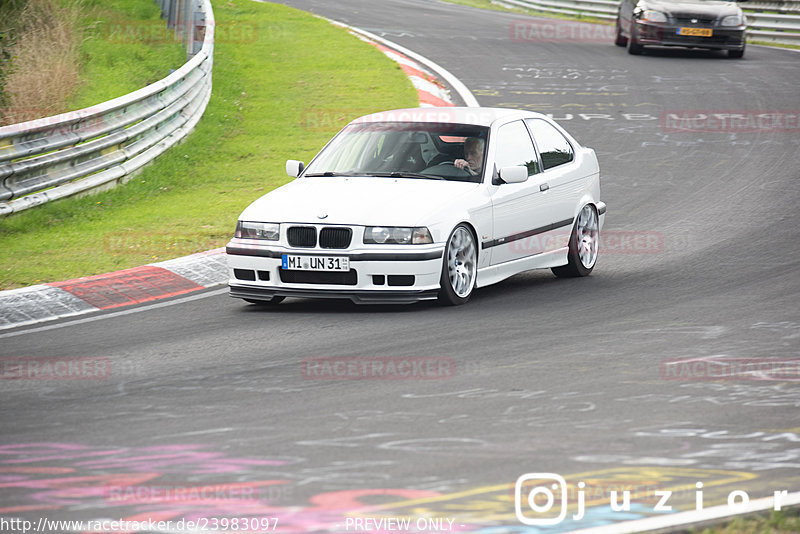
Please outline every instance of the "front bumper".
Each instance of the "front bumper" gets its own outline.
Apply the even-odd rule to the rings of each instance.
[[[297,249],[234,238],[226,248],[229,273],[230,295],[235,298],[254,300],[268,300],[275,296],[310,298],[330,298],[349,299],[357,303],[411,303],[419,301],[436,299],[439,291],[444,245],[427,245],[385,246],[341,250]],[[343,273],[286,270],[282,267],[282,254],[310,256],[329,256],[348,257],[350,272]]]
[[[240,298],[248,300],[268,300],[276,296],[307,298],[318,298],[349,299],[358,304],[409,304],[425,300],[435,300],[438,296],[439,289],[425,290],[396,291],[348,290],[283,288],[267,288],[246,286],[230,283],[230,296],[234,298]]]
[[[679,35],[678,30],[686,25],[658,24],[637,21],[635,25],[636,35],[635,40],[642,45],[677,46],[681,47],[726,50],[740,50],[745,47],[746,37],[746,27],[701,27],[712,30],[712,36],[706,37],[683,35]]]

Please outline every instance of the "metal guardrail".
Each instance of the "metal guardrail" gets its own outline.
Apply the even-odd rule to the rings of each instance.
[[[748,37],[752,40],[782,44],[800,45],[800,2],[791,1],[787,2],[743,2],[742,7],[748,19]],[[616,20],[619,4],[619,0],[493,0],[495,4],[519,7],[545,12],[576,16],[586,16],[606,20]]]
[[[586,16],[600,19],[611,20],[615,20],[619,2],[612,0],[493,0],[493,3],[500,5],[526,8],[538,11],[578,16]]]
[[[182,33],[190,59],[181,67],[163,79],[127,95],[81,110],[7,126],[0,128],[0,217],[57,199],[120,182],[185,137],[200,119],[210,98],[213,60],[214,20],[210,0],[158,0],[168,27]]]

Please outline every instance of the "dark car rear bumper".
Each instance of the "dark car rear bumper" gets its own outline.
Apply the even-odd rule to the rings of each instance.
[[[745,47],[746,27],[735,27],[729,28],[711,27],[712,33],[711,37],[686,36],[678,34],[678,29],[683,26],[664,24],[653,24],[637,21],[635,26],[636,32],[635,41],[642,45],[674,46],[696,48],[726,50],[740,50]]]

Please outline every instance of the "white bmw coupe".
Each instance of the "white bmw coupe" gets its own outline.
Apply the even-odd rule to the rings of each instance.
[[[381,112],[356,119],[335,136],[309,164],[288,160],[287,173],[296,179],[256,200],[240,215],[234,236],[227,246],[231,296],[259,304],[276,304],[286,297],[347,298],[359,303],[408,303],[435,298],[450,306],[466,303],[476,288],[487,286],[527,270],[549,268],[558,276],[586,276],[594,269],[598,256],[599,235],[607,205],[600,201],[600,175],[595,151],[582,146],[556,123],[539,113],[506,109],[474,108],[422,108]]]

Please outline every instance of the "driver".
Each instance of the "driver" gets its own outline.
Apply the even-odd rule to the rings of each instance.
[[[468,172],[473,176],[480,174],[482,170],[483,155],[485,143],[483,139],[475,137],[470,137],[465,140],[464,145],[464,151],[465,159],[456,159],[453,166]]]

